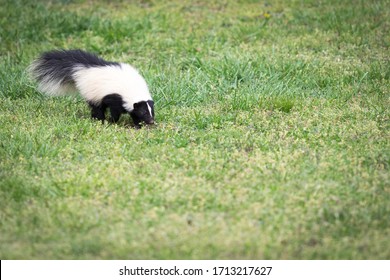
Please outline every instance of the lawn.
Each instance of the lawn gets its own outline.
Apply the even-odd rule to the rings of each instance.
[[[390,259],[390,35],[390,5],[388,1],[338,1],[334,0],[268,1],[188,1],[46,1],[0,0],[0,259]],[[129,63],[138,68],[147,81],[155,101],[156,127],[137,129],[131,127],[130,117],[123,115],[118,124],[112,125],[91,120],[89,108],[80,97],[47,97],[37,91],[35,82],[29,79],[25,69],[41,52],[53,49],[76,49],[89,50],[109,60]]]

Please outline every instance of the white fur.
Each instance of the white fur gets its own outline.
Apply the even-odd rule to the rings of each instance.
[[[80,66],[73,75],[76,87],[80,93],[86,100],[95,104],[99,104],[106,95],[118,93],[122,98],[124,102],[124,107],[129,111],[133,111],[133,104],[142,101],[146,101],[152,99],[146,82],[136,69],[127,64],[121,63],[120,66],[114,65],[88,68]]]
[[[149,104],[147,104],[147,106],[150,116],[152,116],[153,118],[152,110]]]
[[[61,81],[51,80],[47,78],[45,78],[40,84],[39,82],[38,89],[39,91],[47,93],[48,95],[57,96],[65,95],[70,93],[74,93],[78,90],[72,85],[61,85]]]

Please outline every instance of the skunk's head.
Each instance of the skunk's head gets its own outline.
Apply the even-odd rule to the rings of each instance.
[[[147,125],[151,125],[154,124],[154,103],[151,99],[146,101],[141,101],[133,104],[133,109],[130,113],[130,115],[133,120],[134,124],[136,127],[140,127],[143,123]]]

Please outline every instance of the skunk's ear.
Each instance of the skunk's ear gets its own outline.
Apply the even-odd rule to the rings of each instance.
[[[133,106],[134,109],[137,109],[139,107],[139,103],[134,103]]]

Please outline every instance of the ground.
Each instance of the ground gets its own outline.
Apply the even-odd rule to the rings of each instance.
[[[390,259],[390,207],[389,32],[390,7],[388,1],[281,1],[109,1],[0,1],[0,247],[0,259]],[[130,116],[123,116],[117,125],[104,124],[91,120],[88,105],[79,97],[48,98],[39,93],[25,71],[30,62],[44,50],[76,48],[91,51],[109,60],[129,63],[138,68],[147,81],[155,101],[156,127],[137,130],[131,127]]]

